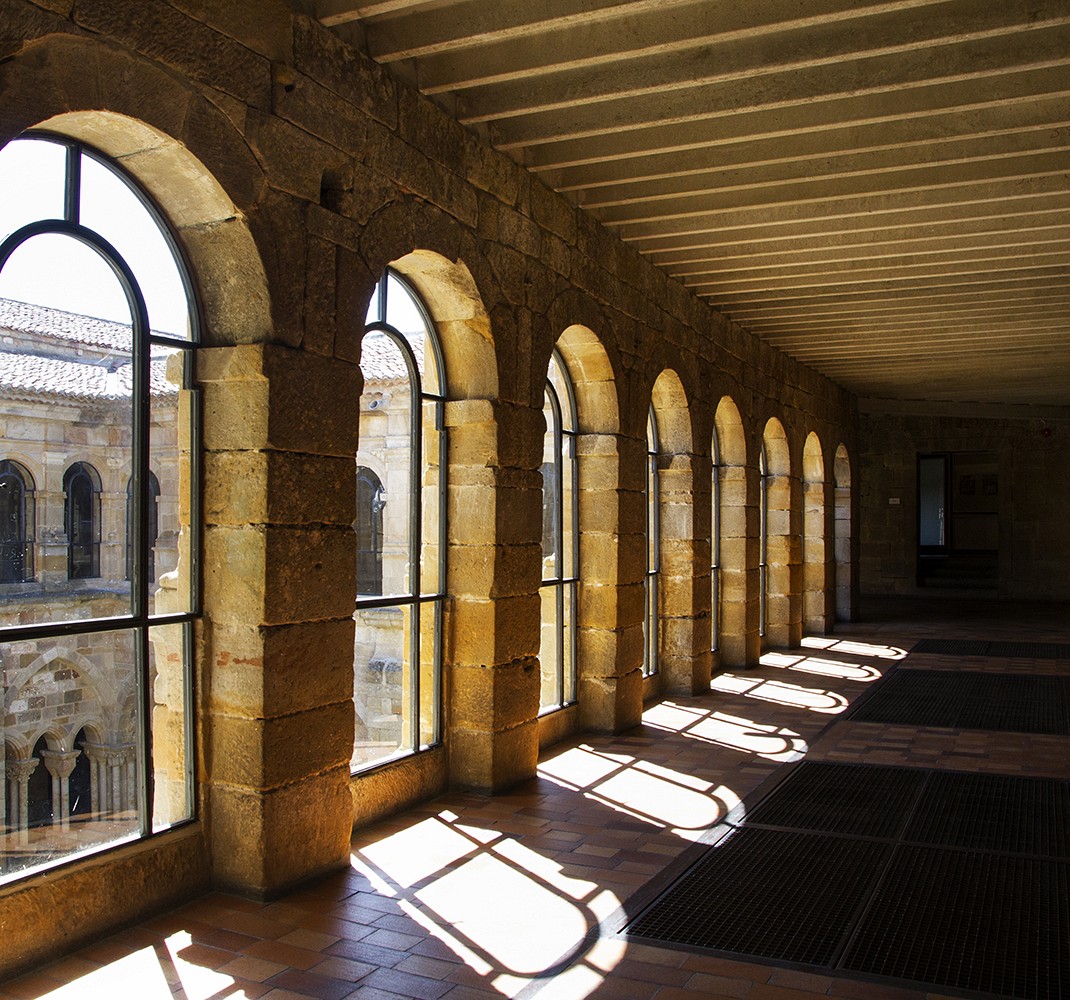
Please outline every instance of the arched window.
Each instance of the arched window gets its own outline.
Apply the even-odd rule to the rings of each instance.
[[[759,636],[765,637],[767,629],[768,587],[768,509],[769,475],[765,445],[763,441],[759,455],[759,628]]]
[[[441,742],[441,637],[445,584],[445,446],[442,362],[433,323],[415,291],[397,274],[389,270],[379,282],[369,309],[361,356],[364,387],[360,408],[358,467],[362,456],[384,470],[385,482],[379,480],[377,512],[372,479],[358,487],[357,533],[358,561],[377,546],[381,554],[377,571],[358,569],[354,665],[355,739],[351,764],[354,772]]]
[[[149,472],[147,484],[148,548],[146,559],[148,578],[151,583],[156,581],[156,569],[155,548],[159,535],[159,503],[161,492],[159,481],[154,473]],[[137,507],[134,496],[134,485],[132,477],[127,484],[126,509],[126,580],[132,580],[135,551],[136,517]]]
[[[53,788],[50,774],[45,764],[43,752],[47,750],[47,744],[43,735],[34,746],[32,757],[38,761],[27,781],[27,826],[32,828],[50,825],[53,820]]]
[[[721,501],[720,490],[720,457],[716,429],[712,435],[711,452],[712,471],[711,492],[711,651],[717,652],[719,643],[720,621],[720,508]]]
[[[69,808],[70,816],[89,816],[93,811],[91,767],[84,745],[88,738],[85,728],[79,730],[73,742],[73,747],[80,752],[69,777]]]
[[[85,463],[74,463],[65,473],[63,483],[65,502],[65,530],[68,542],[68,578],[73,579],[97,578],[100,574],[100,480],[95,468]]]
[[[192,286],[174,235],[146,192],[113,161],[83,143],[63,136],[33,131],[0,147],[0,328],[0,454],[14,450],[2,431],[18,422],[21,450],[36,442],[42,470],[37,492],[64,500],[50,533],[66,532],[68,585],[53,577],[20,615],[12,593],[0,632],[0,644],[43,656],[61,642],[79,662],[91,665],[111,701],[99,743],[123,754],[125,808],[77,839],[47,824],[35,832],[35,850],[9,865],[0,879],[16,878],[77,853],[153,835],[193,816],[190,660],[199,601],[195,499],[198,495],[192,360],[199,330]],[[32,574],[32,482],[9,462],[0,473],[0,516],[7,545],[0,560],[6,579],[18,578],[19,540],[23,538],[22,579]],[[76,762],[67,787],[59,785],[71,751],[57,751],[30,773],[28,761],[16,762],[27,775],[29,803],[44,816],[43,782],[85,798],[88,764]],[[154,545],[161,488],[175,512],[173,530],[180,554],[165,600],[156,604]],[[59,733],[75,710],[69,702],[53,706],[46,704],[9,713],[6,728],[28,744],[43,728]],[[102,493],[103,461],[110,479],[128,486],[125,500]],[[68,683],[58,666],[52,679],[60,686]]]
[[[651,676],[658,672],[659,634],[659,610],[658,577],[660,565],[660,501],[658,475],[658,463],[659,443],[656,415],[652,405],[648,412],[646,470],[644,491],[646,516],[646,553],[644,633],[644,657],[642,671],[643,676]]]
[[[33,480],[29,472],[13,461],[0,461],[0,583],[19,583],[33,578],[34,515]]]
[[[383,511],[386,501],[386,495],[379,477],[370,469],[358,465],[356,481],[356,516],[355,527],[357,538],[357,594],[363,596],[378,596],[383,594]]]
[[[541,679],[541,709],[546,710],[572,703],[576,697],[575,617],[578,570],[578,513],[575,496],[577,475],[575,404],[572,386],[560,354],[555,349],[550,360],[544,395],[545,430],[542,469],[543,486],[542,579],[541,591],[542,625],[540,649]]]

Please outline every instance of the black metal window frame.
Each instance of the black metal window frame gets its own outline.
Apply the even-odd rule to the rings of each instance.
[[[14,499],[7,499],[6,505],[8,509],[4,519],[9,523],[0,525],[0,584],[22,583],[34,579],[35,513],[35,485],[31,472],[15,460],[5,459],[0,462],[0,488],[6,488],[5,481],[10,485],[17,483],[18,496]]]
[[[759,621],[759,636],[764,637],[767,631],[768,589],[768,567],[767,563],[768,547],[768,493],[770,476],[765,445],[763,441],[759,454]]]
[[[401,353],[407,367],[412,388],[410,423],[411,447],[410,468],[408,580],[416,582],[407,592],[356,598],[356,610],[409,606],[412,612],[410,710],[412,739],[409,745],[387,758],[374,760],[353,770],[353,774],[366,772],[391,763],[401,757],[429,749],[442,743],[442,638],[446,592],[446,509],[447,433],[444,423],[445,391],[429,392],[425,387],[413,349],[402,332],[388,322],[390,280],[398,282],[416,305],[425,327],[426,336],[440,384],[444,384],[445,369],[434,323],[420,297],[403,276],[389,267],[378,281],[376,298],[377,318],[365,326],[365,335],[375,332],[386,334]],[[421,560],[423,540],[423,492],[419,479],[424,466],[423,432],[425,406],[429,402],[433,411],[438,441],[439,485],[437,496],[438,560],[436,590],[424,593]],[[433,723],[429,739],[423,740],[419,722],[422,697],[420,665],[424,654],[421,641],[421,624],[424,613],[433,615]]]
[[[562,357],[556,347],[552,353],[552,363],[558,370],[567,397],[563,400],[548,376],[544,390],[554,416],[554,435],[553,450],[556,487],[552,513],[554,556],[554,575],[542,580],[541,587],[554,589],[556,609],[557,698],[553,704],[541,706],[544,713],[575,703],[577,695],[576,650],[577,587],[579,580],[579,554],[578,467],[576,418],[577,410],[573,387]],[[571,485],[570,522],[570,544],[566,547],[564,541],[564,519],[565,465],[569,467],[568,481]],[[569,621],[565,620],[566,597]]]
[[[719,647],[720,617],[720,549],[721,545],[720,534],[721,508],[720,451],[716,428],[712,436],[711,453],[711,651],[716,653]]]
[[[195,351],[200,339],[200,312],[188,265],[173,231],[146,191],[108,156],[80,140],[32,129],[13,141],[30,140],[56,143],[66,150],[63,218],[39,219],[19,228],[0,242],[0,272],[19,248],[38,235],[63,235],[88,247],[109,267],[121,287],[131,312],[132,344],[132,480],[138,501],[135,522],[138,557],[133,563],[130,612],[106,617],[0,627],[0,644],[90,633],[129,632],[134,633],[139,694],[137,780],[139,840],[153,837],[153,805],[150,658],[150,629],[168,625],[181,625],[187,657],[185,665],[184,710],[186,720],[186,795],[191,819],[195,818],[192,673],[193,623],[201,616],[200,561],[200,420],[194,380]],[[152,613],[145,559],[150,531],[147,498],[150,448],[149,431],[151,412],[151,349],[157,347],[186,352],[183,388],[192,395],[190,438],[191,442],[189,548],[197,564],[190,569],[189,611],[173,613]],[[189,336],[185,339],[151,330],[145,298],[131,266],[106,238],[80,223],[82,157],[95,161],[123,182],[157,226],[172,255],[189,305]],[[48,864],[26,870],[27,875],[37,874]],[[102,846],[102,852],[126,841]]]
[[[648,412],[647,430],[646,467],[644,481],[644,503],[646,522],[646,570],[644,578],[645,601],[644,622],[644,655],[642,673],[643,677],[651,677],[659,673],[659,585],[660,563],[660,490],[658,461],[660,449],[656,412],[652,404]]]

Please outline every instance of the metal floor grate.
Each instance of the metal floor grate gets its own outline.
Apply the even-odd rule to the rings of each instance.
[[[1067,782],[1049,779],[952,772],[934,772],[930,776],[903,839],[920,843],[1070,859],[1070,786]]]
[[[858,886],[873,881],[892,849],[888,844],[788,831],[741,829],[713,847],[627,929],[630,936],[815,965],[827,965],[835,958],[852,923],[858,904]]]
[[[915,644],[910,652],[954,656],[977,656],[1011,658],[1050,659],[1070,659],[1070,644],[1022,641],[1002,641],[943,639],[924,639]]]
[[[876,767],[816,762],[807,762],[792,771],[776,790],[746,815],[747,826],[759,825],[882,838],[893,837],[900,830],[906,813],[918,796],[927,775],[925,771],[891,767]]]
[[[723,836],[624,929],[628,937],[809,966],[954,989],[1039,1000],[1070,996],[1070,783],[1055,780],[810,761],[799,764],[737,823],[723,823]]]
[[[1070,995],[1070,924],[1066,905],[1070,867],[1064,862],[933,848],[905,846],[899,849],[840,967],[847,970],[947,987],[1036,1000],[1063,1000]]]
[[[1069,735],[1070,677],[998,674],[960,671],[904,670],[891,673],[869,697],[860,702],[848,715],[853,721],[891,724],[1065,735]]]

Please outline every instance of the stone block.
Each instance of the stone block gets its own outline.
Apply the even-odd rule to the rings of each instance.
[[[352,799],[349,789],[349,765],[261,794],[234,786],[218,785],[211,788],[211,834],[213,845],[213,881],[219,887],[268,899],[312,878],[348,865],[352,822]]]
[[[206,752],[207,780],[227,785],[265,791],[343,766],[348,767],[353,746],[354,707],[351,699],[273,718],[254,718],[215,714],[211,720],[211,740]]]
[[[497,731],[518,726],[536,718],[539,712],[540,690],[539,664],[533,656],[521,660],[490,666],[455,665],[450,672],[450,715],[451,725],[474,731],[483,730]]]
[[[206,524],[327,524],[341,527],[352,524],[355,508],[354,459],[325,456],[313,456],[284,452],[246,451],[210,452],[204,456],[204,500],[202,508]],[[314,482],[316,489],[307,488]]]
[[[538,720],[533,720],[515,728],[497,732],[475,731],[459,728],[452,733],[450,744],[450,765],[451,783],[458,787],[487,792],[501,792],[529,779],[535,775],[538,755]]]
[[[298,70],[317,81],[357,109],[391,129],[397,125],[397,85],[387,72],[374,63],[367,55],[338,38],[317,21],[311,18],[298,16],[293,19],[293,48],[295,64]]]
[[[643,692],[643,679],[638,666],[615,677],[581,677],[579,681],[579,701],[583,728],[596,732],[614,734],[624,732],[639,725],[642,718]]]
[[[539,595],[535,594],[495,599],[455,598],[451,601],[447,630],[452,645],[447,657],[453,665],[491,665],[519,660],[532,655],[537,648],[541,617],[541,605]]]
[[[269,627],[237,623],[212,623],[206,648],[208,703],[213,712],[234,715],[265,718],[303,712],[325,705],[339,703],[352,696],[354,628],[352,616],[340,619]]]

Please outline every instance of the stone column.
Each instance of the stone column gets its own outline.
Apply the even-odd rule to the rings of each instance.
[[[610,434],[581,434],[577,439],[579,470],[577,499],[581,529],[579,542],[580,578],[578,598],[578,698],[583,729],[616,734],[639,724],[642,710],[643,597],[642,582],[645,571],[645,522],[642,493],[645,446]],[[639,476],[623,471],[638,468]]]
[[[69,779],[80,753],[78,750],[69,752],[42,750],[41,757],[51,777],[52,784],[53,824],[66,831],[70,826]]]
[[[828,564],[826,540],[826,490],[824,481],[805,481],[802,486],[803,518],[803,630],[810,634],[824,634],[828,627]]]
[[[12,824],[18,833],[18,843],[23,844],[28,843],[28,780],[40,762],[36,757],[9,759],[6,768],[7,780],[11,790]]]
[[[771,647],[790,647],[800,645],[802,633],[801,517],[797,517],[798,504],[793,502],[798,489],[798,480],[786,474],[773,474],[768,477],[766,561],[767,571],[767,600],[766,646]]]
[[[92,811],[95,817],[102,817],[110,810],[110,800],[108,796],[107,768],[106,761],[106,748],[100,745],[92,743],[87,740],[81,746],[89,761],[90,767],[90,794]]]
[[[490,400],[473,399],[447,402],[445,420],[449,435],[447,587],[452,601],[449,619],[449,739],[451,780],[456,784],[485,791],[500,791],[534,775],[537,762],[540,679],[537,656],[540,624],[542,485],[538,470],[542,447],[543,419],[540,409],[513,407]]]
[[[696,557],[693,456],[682,454],[659,454],[659,490],[661,527],[659,662],[663,678],[662,689],[665,693],[698,694],[710,688],[710,657],[706,642],[698,640],[695,618],[695,575],[705,575],[708,583],[708,555],[700,562]]]
[[[721,501],[720,512],[720,568],[721,576],[720,599],[720,662],[722,666],[736,668],[756,666],[760,656],[757,595],[758,533],[757,482],[756,469],[749,487],[748,469],[741,465],[721,467],[719,481]]]
[[[215,884],[263,897],[275,895],[318,874],[348,865],[353,813],[349,768],[354,732],[353,671],[356,548],[354,532],[355,476],[361,379],[357,364],[278,345],[259,344],[201,350],[197,370],[204,392],[204,654],[199,663],[206,710],[202,718],[203,756],[199,772],[207,802],[206,817]]]

